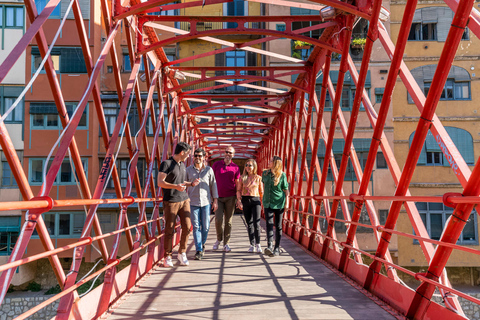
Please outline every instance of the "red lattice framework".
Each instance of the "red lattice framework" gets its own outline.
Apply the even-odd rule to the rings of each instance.
[[[46,59],[45,70],[58,111],[64,130],[38,195],[34,196],[4,123],[0,122],[0,143],[25,201],[0,203],[0,210],[26,210],[22,231],[8,263],[1,266],[1,298],[2,302],[16,267],[43,258],[49,258],[62,292],[19,317],[26,318],[54,301],[59,300],[57,319],[78,318],[87,319],[99,317],[163,257],[161,218],[159,214],[160,196],[152,176],[154,163],[160,164],[177,141],[185,141],[195,147],[204,147],[213,155],[229,144],[235,147],[239,158],[256,157],[261,168],[265,168],[269,159],[276,154],[285,159],[291,202],[284,221],[284,231],[312,251],[409,318],[464,319],[457,295],[480,305],[480,300],[453,289],[443,271],[453,250],[461,250],[478,255],[480,251],[455,245],[474,207],[480,200],[480,166],[477,162],[472,172],[453,143],[435,112],[458,46],[467,23],[474,34],[480,36],[480,16],[473,6],[474,1],[445,0],[455,13],[428,95],[424,96],[402,59],[417,3],[413,0],[407,1],[395,47],[379,18],[382,2],[363,0],[348,2],[329,0],[311,1],[336,8],[333,16],[247,16],[243,17],[167,16],[145,15],[147,13],[228,2],[221,0],[168,4],[171,0],[109,2],[99,0],[106,37],[99,57],[92,56],[78,0],[72,0],[72,8],[90,81],[84,91],[75,113],[69,118],[52,60]],[[409,194],[409,185],[429,129],[443,146],[442,151],[453,159],[450,164],[464,190],[462,194],[447,193],[442,197],[414,197]],[[252,47],[279,38],[305,41],[316,46],[307,61],[281,56],[291,66],[281,67],[172,67],[177,64],[233,50],[244,50],[275,57],[280,55]],[[399,166],[383,131],[398,74],[421,113],[403,171]],[[106,155],[93,192],[89,188],[74,135],[89,97],[93,97]],[[83,204],[89,209],[81,238],[67,246],[55,248],[42,218],[43,214],[55,208],[67,208]],[[2,80],[34,39],[43,58],[49,47],[42,27],[60,0],[51,0],[39,16],[33,0],[25,0],[30,26],[0,68]],[[364,89],[373,45],[378,38],[391,60],[382,102],[378,114]],[[387,246],[393,234],[418,240],[429,265],[427,273],[414,273],[393,263]],[[99,88],[99,74],[108,55],[111,59],[120,109],[112,135],[108,134]],[[455,209],[439,241],[431,240],[416,208],[415,201],[441,202]],[[67,152],[71,154],[84,199],[52,199],[48,195]],[[173,61],[167,61],[163,46],[193,39],[201,39],[222,44],[224,48]],[[396,186],[395,194],[372,196],[368,192],[377,152],[380,147]],[[352,143],[362,102],[374,132],[363,173]],[[368,34],[359,73],[348,53],[353,23],[359,17],[369,20]],[[118,52],[113,44],[123,22],[133,69],[126,84],[121,82]],[[123,126],[131,160],[127,185],[122,189],[115,163],[116,146]],[[94,241],[100,248],[104,267],[79,282],[77,276],[85,251]],[[96,214],[98,206],[105,203],[118,204],[120,212],[116,231],[103,234]],[[357,86],[348,125],[340,106],[344,78],[348,70]],[[371,228],[378,245],[374,255],[359,249],[356,239],[357,226]],[[204,92],[235,85],[265,92],[245,97],[237,94],[223,95],[219,101]],[[357,193],[346,195],[343,186],[349,158],[353,165],[359,186]],[[104,284],[79,300],[76,290],[79,286],[104,272]],[[332,150],[336,126],[341,129],[345,144],[340,166],[336,165]],[[134,95],[139,113],[140,131],[132,134],[127,119],[130,101]],[[416,235],[396,231],[395,227],[402,205],[406,210]],[[38,255],[23,257],[35,228],[46,251]],[[145,185],[141,185],[136,166],[141,145],[144,149],[148,170]],[[380,225],[373,201],[390,201],[391,205],[385,225]],[[332,53],[341,54],[339,75],[335,89],[329,76]],[[141,57],[143,57],[148,96],[143,106],[138,81]],[[239,43],[228,42],[214,37],[230,34],[256,35],[255,40]],[[422,282],[415,291],[401,284],[397,272],[404,272]],[[316,156],[308,166],[307,146],[317,155],[319,143],[326,143],[323,168]],[[128,205],[139,203],[138,225],[129,225],[126,216]],[[334,228],[335,221],[349,225],[346,242],[338,242]],[[327,89],[333,102],[331,120],[327,128],[323,115]],[[117,199],[103,199],[103,192],[110,173],[115,187]],[[73,257],[70,271],[65,274],[57,254],[69,251]],[[237,23],[236,28],[203,30],[204,23]],[[325,186],[329,167],[333,173],[336,188],[329,196]],[[285,32],[263,28],[263,22],[285,22]],[[149,145],[145,130],[149,113],[156,139]],[[124,234],[130,253],[117,259],[121,236]],[[171,21],[189,23],[188,31],[171,28],[161,23]],[[292,31],[293,21],[321,21],[309,27]],[[373,225],[363,225],[358,222],[364,204]],[[437,287],[445,300],[444,306],[429,301]],[[315,95],[315,84],[319,71],[324,74],[320,98]],[[250,110],[247,116],[242,112],[225,115],[221,110],[231,107]],[[323,28],[319,39],[305,37],[302,33]],[[147,202],[154,202],[152,219],[147,221],[145,211]],[[254,1],[295,7],[300,4],[286,1]],[[129,267],[117,273],[119,261],[131,260]],[[156,30],[176,33],[159,41]],[[268,82],[288,87],[287,92],[270,88]],[[324,218],[328,223],[328,230],[322,233],[319,223]],[[114,247],[108,248],[103,240],[114,237]],[[188,101],[203,102],[202,106],[191,109]],[[301,4],[303,8],[320,9],[319,4]],[[294,84],[282,79],[291,75],[298,75]],[[346,220],[335,218],[339,205]],[[369,266],[363,264],[362,255],[374,260]],[[356,203],[353,212],[348,212],[347,201]],[[200,89],[181,91],[186,87],[202,84]],[[162,147],[158,140],[160,131],[165,139]],[[192,81],[177,81],[182,74]],[[163,118],[164,110],[168,111],[168,123]],[[131,197],[133,187],[140,198]],[[128,229],[137,229],[134,237]],[[300,182],[306,176],[306,187]],[[153,103],[155,93],[158,98],[157,104]],[[174,243],[179,240],[179,228]],[[383,265],[388,272],[380,272]],[[321,216],[322,205],[326,214]],[[149,61],[155,66],[151,71]]]

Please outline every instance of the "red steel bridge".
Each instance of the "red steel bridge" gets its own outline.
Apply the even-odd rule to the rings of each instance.
[[[28,179],[28,174],[16,153],[2,115],[0,126],[0,143],[24,201],[0,202],[0,210],[24,210],[21,232],[7,263],[0,266],[0,302],[4,299],[16,267],[48,257],[62,291],[46,302],[59,301],[57,319],[80,318],[98,318],[162,261],[162,219],[159,209],[163,200],[152,175],[155,162],[159,164],[179,141],[205,148],[213,160],[228,143],[235,147],[237,159],[256,158],[262,170],[274,154],[283,157],[290,188],[291,201],[283,222],[285,233],[309,251],[407,318],[416,319],[465,319],[458,297],[480,304],[479,300],[452,287],[444,270],[453,252],[461,251],[478,256],[479,250],[456,244],[474,208],[480,201],[480,162],[469,168],[436,112],[450,69],[466,27],[480,38],[480,16],[472,0],[444,0],[454,13],[427,95],[420,89],[403,59],[410,30],[418,4],[416,0],[407,0],[394,45],[383,23],[389,14],[380,1],[364,0],[314,0],[302,3],[285,1],[255,0],[249,1],[320,10],[320,15],[310,16],[184,16],[159,15],[160,11],[208,6],[229,0],[209,0],[171,3],[167,0],[95,1],[101,15],[104,38],[98,55],[92,53],[78,0],[70,1],[76,28],[69,31],[78,33],[89,80],[82,93],[74,113],[69,118],[53,61],[49,58],[51,39],[47,40],[44,29],[50,15],[60,1],[50,0],[39,15],[34,0],[24,0],[28,26],[24,34],[0,67],[0,83],[31,43],[35,42],[45,60],[44,71],[63,126],[58,142],[52,142],[51,165],[44,169],[41,190],[34,195]],[[412,196],[408,190],[429,131],[435,136],[444,154],[449,156],[451,169],[464,190],[460,193],[446,193],[442,196]],[[384,129],[390,111],[395,85],[406,87],[418,110],[416,129],[402,169],[394,156],[392,143],[387,140]],[[88,105],[99,121],[105,158],[93,182],[87,180],[74,136],[89,98],[95,102]],[[88,207],[81,237],[66,246],[56,248],[41,216],[52,210],[80,205]],[[240,66],[234,67],[205,65],[186,67],[181,64],[234,50],[242,50],[284,59],[288,63],[278,67]],[[374,42],[380,44],[390,61],[382,100],[375,110],[365,89]],[[428,266],[424,272],[416,273],[395,263],[388,249],[392,236],[409,238],[418,242]],[[99,86],[100,77],[107,59],[111,60],[120,109],[111,135],[107,127]],[[416,207],[415,202],[441,203],[454,209],[439,240],[431,239]],[[83,198],[52,199],[50,192],[64,159],[72,158]],[[313,48],[305,60],[273,53],[256,47],[280,38],[308,42]],[[378,151],[383,154],[396,187],[391,193],[371,195],[369,189]],[[164,50],[167,45],[199,40],[221,44],[222,48],[170,61]],[[359,114],[367,115],[372,129],[371,143],[363,168],[353,145]],[[79,282],[78,273],[85,253],[93,243],[100,248],[104,267]],[[361,18],[369,22],[358,71],[349,53],[354,25]],[[116,149],[123,135],[130,152],[129,178],[125,187],[121,187],[118,169],[115,165]],[[118,204],[117,231],[103,233],[97,215],[98,206],[106,204]],[[131,60],[131,72],[126,83],[120,76],[120,53],[116,51],[115,42],[120,32],[125,35]],[[102,273],[104,278],[99,299],[79,298],[76,288]],[[346,119],[341,107],[342,91],[347,70],[356,86],[352,107]],[[373,251],[362,250],[357,243],[358,227],[370,228],[376,245]],[[210,91],[239,85],[258,90],[245,101],[245,94],[237,92],[217,97]],[[132,132],[127,120],[131,98],[136,97],[140,123],[138,132]],[[141,147],[145,152],[148,169],[144,185],[140,183],[136,165]],[[25,255],[35,229],[42,242],[44,252],[31,256]],[[336,161],[332,151],[336,129],[340,129],[344,142],[342,157]],[[345,191],[345,177],[349,160],[357,178],[355,192]],[[401,210],[405,210],[414,233],[396,231],[396,226]],[[374,205],[380,202],[389,202],[389,211],[385,223],[381,225]],[[139,205],[138,224],[129,225],[125,215],[130,204]],[[414,277],[420,284],[415,289],[405,286],[400,279],[400,273]],[[113,180],[117,198],[103,198],[107,179]],[[68,251],[73,257],[68,273],[61,264],[58,255]],[[335,87],[329,77],[333,58],[340,65]],[[348,226],[346,237],[339,242],[334,226],[339,223]],[[238,42],[224,40],[228,35],[252,35],[253,40]],[[146,83],[148,94],[144,105],[140,100],[139,80]],[[282,22],[285,26],[284,31],[265,28],[265,22]],[[124,234],[129,253],[119,257],[120,240]],[[318,21],[302,29],[295,29],[291,26],[297,21]],[[316,156],[320,147],[326,151],[323,163],[315,156],[307,160],[307,151]],[[367,211],[371,224],[359,223],[363,206]],[[145,129],[150,118],[155,138],[148,140]],[[131,261],[126,272],[116,272],[120,261]],[[148,202],[153,203],[153,213],[149,221],[144,211]],[[324,116],[327,94],[332,104],[328,119]],[[443,304],[430,301],[436,290],[442,295]],[[18,317],[25,318],[45,307],[45,303]],[[182,29],[168,27],[168,21],[190,26]],[[206,23],[221,25],[229,24],[229,28],[205,28]],[[227,108],[250,111],[226,114],[221,111]],[[307,37],[305,32],[319,29],[319,37]],[[326,187],[329,170],[334,180],[333,188]],[[317,92],[315,82],[322,73],[321,89]],[[273,88],[272,83],[287,88],[281,91]],[[202,102],[196,108],[191,107],[191,101]],[[106,238],[112,239],[113,246],[106,246]],[[353,210],[348,210],[348,203],[354,203]],[[336,217],[340,209],[344,217]]]

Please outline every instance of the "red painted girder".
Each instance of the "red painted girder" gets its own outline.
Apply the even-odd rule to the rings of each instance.
[[[208,118],[206,117],[213,119],[216,117],[238,117],[249,117],[264,118],[275,117],[279,115],[281,113],[271,113],[266,112],[262,113],[195,113],[193,114],[202,118]]]
[[[312,2],[322,4],[326,6],[331,6],[340,10],[346,12],[353,14],[353,15],[361,17],[367,20],[371,20],[370,12],[362,10],[360,8],[343,1],[327,0],[310,0],[310,2]],[[366,1],[362,3],[371,3],[367,1]]]
[[[282,85],[286,87],[291,87],[301,91],[306,91],[306,89],[300,86],[295,85],[290,82],[278,79],[286,76],[298,74],[299,72],[295,71],[272,76],[264,76],[242,75],[238,74],[217,76],[204,77],[194,81],[185,82],[177,86],[165,91],[167,94],[171,92],[178,91],[184,88],[195,85],[207,82],[215,82],[221,80],[228,80],[234,83],[230,84],[217,85],[193,90],[188,91],[190,92],[194,92],[212,90],[216,88],[227,87],[236,85],[241,84],[247,84],[253,82],[258,82],[263,81],[270,82]],[[233,80],[235,79],[246,79],[244,80]]]
[[[123,7],[120,0],[113,0],[112,4],[114,15],[111,17],[112,21],[118,21],[125,18],[130,17],[128,16],[139,14],[151,8],[157,7],[172,2],[169,0],[152,0],[144,2],[138,4],[134,4],[129,7]]]
[[[319,191],[320,195],[324,195],[328,170],[328,166],[330,161],[335,131],[341,96],[339,94],[334,101],[327,141],[326,145],[324,162],[322,170],[322,174]],[[341,34],[342,36],[344,52],[348,52],[349,51],[353,22],[353,17],[348,15],[345,19],[345,29]],[[336,91],[342,92],[343,88],[345,74],[348,68],[347,60],[348,54],[346,55],[342,55],[337,83]],[[329,245],[328,237],[331,237],[334,227],[334,221],[329,220],[327,233],[321,255],[322,259],[325,259]],[[336,210],[331,210],[331,217],[336,218]]]
[[[280,38],[276,36],[271,37],[264,37],[243,43],[235,43],[235,47],[229,47],[215,50],[191,56],[168,62],[166,65],[170,66],[171,65],[177,64],[193,60],[196,60],[202,57],[205,57],[217,54],[235,50],[244,48],[270,41]],[[313,30],[317,30],[319,28],[331,28],[336,26],[336,22],[328,22],[316,25],[308,27],[294,30],[292,33],[299,34]],[[302,61],[297,64],[306,64]]]
[[[105,159],[102,165],[93,196],[93,198],[98,199],[102,197],[108,171],[113,162],[115,151],[116,142],[126,114],[127,106],[129,102],[128,98],[132,92],[135,79],[139,69],[140,58],[139,57],[132,68],[132,72],[124,95],[126,95],[122,101],[119,112],[110,141],[109,146],[105,155]],[[76,248],[74,261],[72,263],[71,269],[65,281],[65,288],[67,289],[75,284],[75,283],[85,250],[85,246]],[[59,303],[57,314],[58,319],[68,319],[73,303],[73,298],[71,294],[62,297]],[[89,209],[82,232],[82,237],[85,237],[90,234],[92,220],[96,215],[96,211],[99,205],[92,205]],[[111,252],[109,260],[117,258],[115,254],[112,259]],[[127,205],[123,204],[122,208]],[[123,224],[125,220],[121,220]]]
[[[225,145],[224,147],[225,149],[225,146],[234,143],[241,146],[244,144],[248,145],[261,143],[261,141],[256,141],[252,140],[249,138],[238,137],[234,136],[235,137],[225,139],[221,139],[219,138],[207,140],[204,142],[208,145],[216,144],[219,145]]]
[[[263,81],[263,77],[261,81],[256,79],[254,80],[232,81],[234,83],[228,83],[220,85],[216,85],[208,87],[196,89],[194,90],[189,90],[189,93],[203,92],[209,90],[209,91],[216,90],[223,88],[231,87],[231,86],[244,84],[246,86],[244,87],[249,87],[250,83],[254,82]],[[283,83],[279,83],[289,87],[295,86],[290,83],[287,82]],[[173,88],[169,88],[169,89],[168,93],[175,92],[175,90],[179,90],[180,89]],[[263,87],[255,85],[250,85],[250,86],[255,88],[255,89],[259,89]],[[306,91],[306,89],[302,88],[294,88],[301,91]],[[202,82],[208,82],[213,80],[206,80]],[[281,81],[271,81],[274,82],[278,83]],[[192,82],[189,84],[192,85]],[[224,80],[228,80],[230,79],[226,79]],[[286,75],[281,75],[284,76]],[[178,87],[181,85],[177,86]]]
[[[33,21],[26,31],[25,33],[5,59],[0,66],[0,83],[2,83],[5,78],[18,59],[20,58],[39,31],[41,31],[44,24],[47,20],[60,1],[61,0],[50,0],[42,11],[40,15],[37,15],[36,9],[33,17],[30,13],[30,21]],[[49,59],[51,63],[51,58],[49,58]],[[31,4],[29,7],[32,8]]]
[[[201,113],[204,112],[208,112],[214,110],[227,109],[231,107],[242,106],[247,107],[241,109],[246,109],[250,106],[254,106],[274,111],[274,112],[268,114],[276,115],[280,113],[287,113],[287,111],[283,109],[265,104],[268,102],[273,102],[275,101],[255,102],[250,101],[246,102],[238,101],[240,102],[226,102],[208,103],[202,106],[197,107],[181,113],[181,115],[189,114],[196,115],[196,114],[201,115],[206,114],[204,115],[208,115],[211,113]]]
[[[435,114],[432,119],[432,123],[430,130],[436,139],[437,143],[440,140],[441,149],[447,159],[452,159],[451,166],[455,175],[464,188],[471,175],[471,171],[448,134],[443,125]],[[420,112],[423,111],[425,103],[425,97],[423,91],[421,90],[406,64],[402,61],[400,68],[400,76],[408,91]],[[380,39],[388,55],[392,56],[394,48],[393,44],[383,26],[379,30]]]
[[[399,184],[394,195],[405,195],[413,174],[433,117],[451,66],[466,25],[473,5],[473,0],[466,0],[460,4],[452,22],[452,26],[450,29],[432,81],[432,85],[427,96],[425,107],[422,112],[406,161]],[[394,229],[401,207],[401,202],[393,202],[386,222],[385,227],[390,229]],[[408,315],[417,315],[425,310],[426,306],[426,302],[418,293],[412,302]],[[376,256],[383,256],[391,236],[390,234],[383,232],[381,241],[377,249]],[[377,265],[371,264],[366,281],[366,285],[369,286],[375,276],[374,273],[380,269]],[[429,267],[439,267],[443,271],[442,263],[433,264],[433,259]],[[431,296],[427,293],[426,299],[430,299]]]
[[[472,10],[470,13],[470,18],[468,24],[468,28],[473,31],[473,32],[476,36],[480,38],[480,14],[476,8],[472,8]],[[447,4],[452,10],[454,13],[457,10],[459,1],[455,0],[444,0],[445,4]]]
[[[227,118],[209,121],[201,123],[201,125],[209,127],[212,125],[223,123],[236,122],[240,122],[243,124],[236,124],[237,127],[244,127],[248,128],[249,126],[245,124],[246,122],[259,125],[266,127],[274,128],[275,126],[269,123],[258,120],[265,117],[241,117],[233,116]],[[198,125],[194,125],[193,128],[197,128]]]
[[[200,67],[184,66],[186,67],[178,66],[170,68],[174,70],[187,71],[202,71],[202,76],[204,77],[205,72],[210,71],[233,71],[237,72],[246,71],[265,71],[269,72],[290,70],[291,71],[301,71],[306,72],[311,68],[304,66],[287,66],[289,67],[283,66],[274,67],[262,66],[256,66],[234,67],[211,66],[209,67],[205,66]]]
[[[359,248],[356,235],[352,228],[352,225],[355,225],[355,231],[357,225],[353,224],[348,228],[347,238],[345,242],[346,246],[343,251],[339,265],[339,270],[343,272],[346,268],[349,260],[347,260],[350,255],[344,254],[344,251],[350,251],[348,246],[352,245],[356,248]],[[356,175],[357,177],[357,182],[363,181],[363,176],[362,167],[359,161],[353,143],[350,150],[350,159]],[[379,221],[377,217],[376,210],[372,200],[361,201],[362,205],[364,202],[370,221],[373,226],[379,226]],[[338,122],[344,138],[348,135],[348,128],[342,111],[339,109],[338,118]],[[360,217],[361,211],[361,206],[357,200],[352,216],[349,220],[357,224]],[[387,268],[388,276],[398,282],[399,280],[395,269]],[[328,85],[329,91],[331,94],[332,99],[334,99],[336,93],[333,84],[329,78]],[[375,229],[373,229],[373,234],[377,243],[380,241],[380,233]],[[336,195],[332,197],[335,200],[345,201],[340,197],[344,196],[344,190],[342,189],[340,195]],[[350,70],[351,74],[357,71],[350,58],[349,60]],[[393,263],[389,250],[387,250],[385,258],[388,262]],[[370,103],[368,96],[365,91],[364,99]],[[365,192],[366,196],[370,196],[368,189]],[[361,256],[355,255],[355,257],[361,260]],[[354,200],[350,197],[349,197],[350,201]],[[356,213],[359,217],[354,217]],[[356,209],[360,212],[355,213]],[[345,203],[342,207],[346,207]],[[355,71],[352,70],[353,67]]]
[[[322,41],[289,31],[289,22],[286,20],[287,28],[286,32],[279,31],[268,29],[248,29],[242,26],[235,28],[204,31],[197,31],[195,28],[195,24],[192,24],[190,32],[183,35],[179,35],[149,44],[145,45],[141,36],[137,35],[138,53],[142,55],[150,51],[172,44],[207,36],[216,36],[236,34],[257,35],[263,36],[268,35],[280,38],[289,38],[293,40],[299,40],[310,43],[314,45],[328,49],[341,54],[341,50]],[[154,21],[154,17],[150,16],[149,18],[145,17],[139,17],[139,22],[138,26],[139,30],[143,30],[145,22]],[[237,17],[238,21],[235,18],[231,19],[221,20],[227,22],[230,20],[234,20],[241,23],[241,17]]]
[[[140,23],[151,22],[190,22],[192,26],[199,22],[235,22],[239,23],[254,22],[285,22],[290,25],[292,22],[307,21],[319,21],[330,20],[328,19],[324,19],[319,15],[301,15],[279,16],[265,16],[267,15],[259,16],[209,16],[203,15],[191,16],[183,15],[179,16],[161,15],[150,15],[141,17]],[[292,30],[287,28],[287,32]],[[236,28],[228,28],[232,30]],[[248,27],[243,29],[249,29]]]
[[[265,135],[260,133],[250,132],[246,130],[241,130],[237,131],[233,130],[228,130],[230,131],[226,131],[215,133],[204,133],[195,139],[197,140],[202,139],[208,137],[227,136],[226,137],[232,136],[232,138],[235,137],[265,137]],[[239,132],[245,132],[241,134],[236,134]],[[229,133],[236,133],[230,135]]]
[[[226,94],[220,94],[213,96],[210,94],[196,94],[194,95],[187,92],[183,92],[178,96],[184,99],[188,98],[205,99],[209,100],[214,99],[233,99],[233,101],[241,101],[238,99],[258,99],[261,101],[268,99],[285,99],[291,97],[291,93],[280,94],[276,95],[268,94],[263,95],[255,94],[238,95]]]
[[[194,7],[198,7],[201,6],[201,7],[214,4],[223,3],[233,2],[233,0],[203,0],[199,1],[195,1],[183,3],[179,3],[163,5],[157,8],[153,8],[149,9],[143,11],[142,14],[148,13],[163,12],[171,10],[175,10]]]
[[[381,138],[389,108],[390,107],[391,97],[393,91],[407,41],[410,28],[416,8],[417,0],[408,1],[404,9],[404,14],[400,30],[397,41],[397,45],[388,76],[385,88],[386,92],[382,101],[377,122],[374,128],[374,132],[366,164],[363,178],[362,178],[358,193],[359,195],[363,195],[367,194],[371,176]],[[351,244],[354,236],[354,230],[349,230],[346,242],[347,244]],[[345,262],[348,256],[342,252],[342,261],[340,265],[340,269],[345,269]],[[358,210],[356,205],[354,212],[354,216],[358,215]],[[379,233],[374,231],[378,243]],[[350,69],[354,68],[353,61],[350,64]],[[363,201],[357,201],[357,205],[361,205]],[[391,258],[388,252],[386,254],[386,258]],[[374,214],[375,220],[375,224],[379,224]]]
[[[320,99],[318,99],[316,94],[314,91],[314,97],[313,102],[315,103],[315,107],[317,120],[316,120],[314,141],[312,145],[312,158],[309,170],[309,179],[307,185],[307,196],[313,195],[313,188],[314,180],[313,182],[314,171],[316,168],[318,179],[321,179],[321,172],[320,163],[317,155],[321,132],[326,95],[327,89],[327,82],[329,78],[329,74],[331,61],[331,52],[327,50],[325,63],[323,66],[323,72],[322,87],[320,95]],[[319,225],[320,206],[318,202],[315,206],[312,228],[314,232],[321,232]],[[311,236],[308,248],[312,250],[316,236]]]

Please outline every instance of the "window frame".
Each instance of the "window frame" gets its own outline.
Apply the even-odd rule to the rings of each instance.
[[[431,215],[442,215],[442,230],[444,229],[447,221],[447,216],[453,214],[454,209],[447,207],[441,203],[434,203],[420,202],[416,203],[417,209],[421,217],[427,231],[431,239],[437,239],[432,237],[432,226]],[[475,238],[474,240],[463,240],[464,231],[462,230],[461,234],[456,244],[461,245],[479,245],[478,234],[477,215],[474,209],[473,209],[468,220],[467,225],[469,223],[473,223]],[[442,205],[443,210],[434,209],[430,209],[430,205]],[[413,244],[419,245],[419,240],[413,239]],[[473,221],[471,222],[469,221],[473,216]],[[421,207],[425,204],[425,209]],[[412,234],[415,234],[414,230]]]
[[[42,185],[43,181],[37,182],[39,181],[32,181],[33,175],[33,161],[42,161],[42,171],[44,166],[46,158],[35,157],[33,158],[29,158],[28,169],[28,174],[29,172],[28,178],[30,185],[34,185],[37,186]],[[62,172],[60,167],[53,185],[57,186],[61,186],[76,185],[75,170],[72,169],[71,174],[71,182],[61,182],[61,176]],[[88,158],[82,156],[81,160],[86,175],[88,175]],[[68,157],[66,157],[61,164],[68,163],[71,169]],[[51,161],[54,159],[52,158],[49,160]],[[47,172],[48,174],[48,167]]]
[[[438,22],[425,22],[421,21],[423,22],[412,22],[407,41],[438,41]],[[430,32],[434,31],[433,32],[433,39],[424,39],[424,28],[430,26],[434,24],[434,28],[431,30],[427,30]],[[418,24],[420,27],[418,31],[419,39],[417,39],[416,34],[417,36],[417,32],[413,30]],[[416,38],[411,38],[412,35],[416,36],[414,37]]]
[[[30,117],[30,130],[63,130],[63,126],[61,123],[60,115],[52,113],[51,114],[47,113],[29,113]],[[84,110],[85,117],[86,123],[85,125],[78,125],[77,128],[79,130],[88,130],[89,126],[89,107],[88,102]],[[57,126],[48,126],[48,115],[57,115]],[[34,124],[34,119],[35,115],[43,115],[43,124],[42,126]],[[71,106],[76,109],[76,103],[66,102],[65,105],[66,107]],[[35,102],[31,102],[29,107],[35,106]],[[71,115],[69,112],[67,107],[67,113],[69,113],[69,118],[71,119]],[[52,106],[56,105],[52,102]]]
[[[46,222],[46,227],[49,234],[52,239],[67,239],[72,238],[76,239],[80,238],[83,230],[78,231],[80,232],[75,232],[75,229],[81,226],[75,226],[75,216],[83,216],[82,230],[83,229],[83,225],[86,219],[85,212],[74,211],[70,212],[58,211],[60,212],[48,212],[43,214],[45,220],[47,221],[47,216],[55,215],[53,234],[48,229],[48,225]],[[69,222],[69,234],[59,234],[60,228],[60,215],[70,215]],[[31,237],[38,239],[39,237],[38,233],[35,230]]]
[[[21,225],[21,216],[1,216],[0,220],[2,220],[2,218],[13,219],[17,218],[17,222],[18,221],[16,226],[10,225],[5,228],[8,229],[11,227],[11,230],[0,231],[0,238],[3,233],[6,233],[7,239],[6,243],[7,247],[8,248],[4,251],[0,251],[0,256],[8,256],[10,255],[15,244],[18,239],[19,233],[20,235]],[[12,241],[12,237],[15,237],[15,235],[17,239],[16,241]],[[2,226],[4,225],[4,221],[1,222]]]
[[[1,27],[5,29],[20,29],[24,30],[25,26],[25,11],[24,6],[16,5],[12,5],[8,4],[10,5],[2,5],[2,15],[0,23]],[[13,25],[11,26],[7,26],[7,13],[8,9],[12,9],[13,11]],[[20,26],[17,22],[18,18],[18,14],[17,12],[20,8],[22,12],[22,21]]]

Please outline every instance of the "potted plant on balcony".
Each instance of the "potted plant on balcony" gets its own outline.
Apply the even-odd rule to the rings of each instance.
[[[305,49],[307,50],[311,48],[311,44],[310,43],[298,40],[294,41],[294,49],[298,50]]]
[[[358,37],[354,37],[356,38],[352,38],[351,46],[352,48],[363,49],[365,46],[366,42],[366,38]]]

